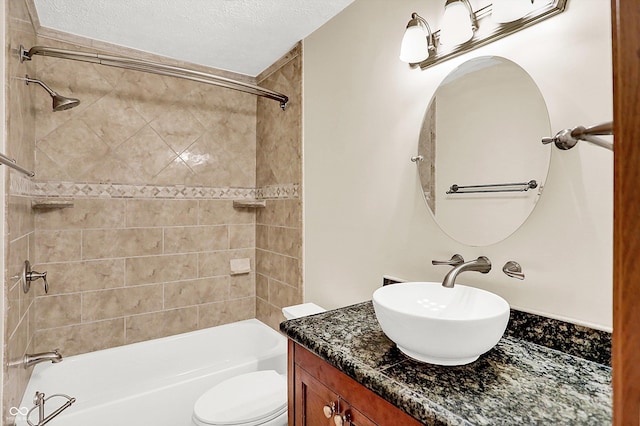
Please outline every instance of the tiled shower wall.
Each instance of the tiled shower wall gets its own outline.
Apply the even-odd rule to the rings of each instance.
[[[24,260],[29,258],[34,251],[34,214],[31,208],[29,197],[9,193],[9,176],[18,177],[19,173],[2,166],[0,170],[4,177],[6,197],[3,204],[6,214],[4,245],[5,260],[4,285],[5,326],[4,330],[3,403],[4,412],[1,424],[10,424],[5,420],[10,407],[18,406],[32,370],[17,366],[10,366],[6,364],[20,359],[24,353],[32,349],[34,326],[34,292],[24,294],[19,276]],[[34,167],[35,135],[35,112],[32,106],[33,88],[15,78],[34,73],[33,64],[19,62],[17,51],[18,45],[35,43],[36,35],[27,9],[23,1],[5,0],[6,20],[4,27],[7,45],[3,47],[8,81],[4,82],[6,89],[6,154],[31,171]]]
[[[302,277],[302,218],[301,189],[298,197],[291,199],[269,199],[265,209],[258,210],[256,221],[256,245],[257,273],[256,277],[257,317],[274,328],[284,319],[281,312],[281,307],[302,303],[303,298]],[[272,73],[268,73],[259,80],[262,86],[287,94],[290,100],[284,113],[274,103],[262,98],[258,99],[257,130],[257,187],[274,186],[302,182],[302,54],[300,45],[286,56],[287,62]]]
[[[37,76],[63,95],[80,98],[81,106],[64,112],[51,112],[51,98],[38,86],[9,82],[9,154],[38,174],[31,183],[17,174],[7,189],[7,253],[6,290],[7,303],[5,348],[8,360],[18,360],[24,353],[59,349],[66,356],[254,317],[277,327],[280,306],[302,302],[300,170],[301,153],[301,52],[298,48],[288,55],[285,65],[265,73],[264,84],[291,96],[287,111],[281,111],[277,102],[247,94],[186,81],[53,58],[37,57],[30,63],[7,62],[16,70],[8,74]],[[97,50],[43,38],[37,39],[26,10],[17,10],[19,25],[7,26],[8,32],[22,30],[9,41],[28,46],[37,44],[80,50]],[[47,271],[51,290],[45,296],[41,280],[33,283],[29,295],[21,294],[18,280],[12,279],[25,259],[30,259],[38,271]],[[5,368],[5,408],[19,403],[31,369]],[[267,198],[267,207],[259,210],[234,208],[232,199]],[[229,259],[250,258],[251,274],[230,275]],[[30,203],[56,199],[74,207],[33,210]],[[23,2],[4,0],[13,7]],[[256,300],[256,279],[260,295]]]

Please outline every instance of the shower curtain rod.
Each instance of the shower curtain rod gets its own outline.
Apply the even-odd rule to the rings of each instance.
[[[159,75],[185,79],[197,82],[214,85],[230,89],[248,93],[278,101],[280,102],[280,107],[284,110],[289,99],[286,95],[255,85],[199,71],[142,60],[132,58],[100,54],[89,52],[83,52],[39,46],[35,46],[27,50],[21,45],[20,50],[20,61],[31,60],[34,55],[47,56],[98,64],[151,73]]]
[[[565,129],[560,131],[553,137],[541,139],[543,144],[555,143],[556,147],[562,150],[567,150],[573,148],[581,139],[596,145],[613,151],[613,143],[596,136],[601,135],[613,135],[613,123],[612,121],[588,127],[578,126],[572,129]]]

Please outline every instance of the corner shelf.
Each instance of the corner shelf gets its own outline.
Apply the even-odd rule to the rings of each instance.
[[[70,208],[74,207],[74,199],[70,198],[45,198],[41,199],[33,199],[31,207],[34,210],[48,210],[57,209]]]
[[[249,209],[265,208],[266,206],[266,200],[260,200],[252,199],[250,200],[234,200],[233,203],[233,207],[236,208],[251,208]]]

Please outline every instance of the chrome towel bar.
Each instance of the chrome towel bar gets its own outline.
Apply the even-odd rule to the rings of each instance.
[[[34,177],[35,176],[35,172],[29,170],[23,167],[18,165],[15,160],[8,157],[3,154],[0,153],[0,163],[12,168],[30,177]]]
[[[537,188],[538,184],[536,180],[531,180],[527,182],[513,183],[492,184],[476,185],[460,186],[455,184],[450,186],[450,190],[445,193],[448,194],[483,193],[502,192],[522,192]]]

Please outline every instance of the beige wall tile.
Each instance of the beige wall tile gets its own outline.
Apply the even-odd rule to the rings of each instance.
[[[265,276],[257,272],[256,277],[256,296],[265,300],[268,300],[268,290],[269,292],[268,285],[268,277]]]
[[[299,55],[260,83],[265,87],[282,91],[287,93],[290,101],[284,114],[264,99],[258,99],[257,142],[257,164],[256,179],[258,186],[271,185],[279,183],[301,183],[301,122],[302,88],[301,79],[302,57]]]
[[[33,265],[35,270],[42,271],[47,271],[47,276],[49,283],[49,294],[53,295],[97,290],[120,287],[124,287],[124,271],[125,259],[107,259],[102,260],[60,263],[54,263]],[[35,286],[35,293],[40,296],[45,295],[42,286]]]
[[[250,273],[248,274],[235,275],[230,277],[230,299],[240,298],[251,297],[256,295],[256,288],[255,273]]]
[[[134,229],[92,230],[87,230],[83,231],[82,240],[82,253],[83,259],[92,259],[122,257],[154,255],[162,252],[162,228],[136,228]],[[74,260],[72,259],[55,259],[58,260]]]
[[[198,316],[196,307],[188,307],[190,308],[176,309],[148,314],[138,315],[126,318],[126,343],[129,344],[172,335],[183,333],[197,329],[197,324]]]
[[[284,262],[284,282],[295,288],[302,289],[302,279],[301,260],[297,259],[298,258],[285,257]]]
[[[262,225],[256,225],[256,247],[264,250],[268,250],[270,249],[268,245],[268,226]]]
[[[6,263],[6,271],[5,282],[12,284],[18,281],[24,268],[24,262],[29,259],[29,235],[24,235],[24,236],[7,244]]]
[[[230,225],[229,228],[229,248],[234,249],[255,247],[256,243],[256,232],[255,225]]]
[[[59,230],[53,231],[37,230],[35,237],[39,243],[35,247],[35,255],[30,259],[35,263],[42,263],[81,260],[81,231],[77,230]]]
[[[157,311],[163,309],[163,288],[161,284],[131,287],[82,293],[82,322],[88,322],[139,314]]]
[[[198,200],[157,200],[133,199],[127,200],[126,211],[126,226],[131,227],[172,226],[180,226],[197,225],[198,215]]]
[[[206,130],[194,116],[186,109],[175,106],[173,106],[149,124],[163,140],[177,153],[181,153],[204,133]]]
[[[168,282],[188,279],[197,278],[197,254],[182,254],[180,255],[168,255],[148,257],[139,257],[126,259],[126,278],[125,282],[127,286],[144,284]]]
[[[234,224],[250,224],[255,223],[256,214],[254,209],[237,209],[233,208],[233,200],[200,200],[199,205],[198,224],[203,225]]]
[[[70,356],[122,345],[125,343],[124,334],[124,318],[119,318],[113,320],[103,321],[37,331],[34,338],[35,339],[34,352],[41,352],[50,351],[58,347],[63,356]]]
[[[147,123],[141,115],[137,113],[126,98],[115,96],[112,92],[108,94],[89,106],[80,116],[80,119],[90,128],[107,144],[113,148],[117,147],[144,127]]]
[[[164,253],[180,253],[225,250],[229,248],[229,227],[225,226],[198,226],[194,227],[170,227],[164,229]]]
[[[301,257],[301,234],[300,229],[279,227],[269,227],[268,234],[268,247],[273,251],[277,253],[292,257]]]
[[[255,249],[238,249],[240,250],[218,251],[214,252],[198,253],[198,277],[205,277],[223,275],[228,275],[230,272],[230,260],[233,259],[249,258],[252,265],[256,265],[255,260]]]
[[[285,256],[280,255],[275,253],[259,249],[256,249],[256,272],[263,274],[280,281],[284,281],[284,262]]]
[[[64,123],[44,138],[38,141],[38,148],[43,152],[63,169],[73,178],[78,181],[82,181],[83,175],[106,156],[108,152],[108,146],[101,141],[92,130],[87,127],[85,123],[80,120],[73,119]],[[52,117],[55,114],[49,113]],[[54,84],[49,81],[48,84]]]
[[[269,279],[269,296],[268,300],[270,304],[280,308],[302,303],[302,293],[300,290],[288,285],[275,280]]]
[[[76,198],[72,208],[41,210],[35,215],[36,225],[39,230],[47,230],[101,228],[107,228],[124,227],[125,200],[121,199],[88,199]]]
[[[22,290],[22,285],[18,282],[11,286],[11,288],[6,291],[6,301],[4,314],[5,324],[5,336],[11,336],[20,322],[21,316],[20,302]]]
[[[226,300],[229,298],[230,290],[230,281],[228,276],[216,277],[170,283],[164,284],[165,308],[174,308],[208,303]]]
[[[145,126],[138,132],[118,146],[113,153],[113,155],[127,162],[131,165],[136,164],[134,168],[140,177],[148,182],[177,157],[177,153],[170,148],[151,127]]]
[[[266,301],[257,297],[256,302],[256,318],[268,325],[275,330],[279,331],[279,324],[285,320],[280,308],[270,304]]]
[[[228,275],[230,272],[230,265],[229,263],[230,255],[228,251],[218,251],[214,252],[198,253],[198,277],[207,277],[224,275]]]
[[[76,294],[53,296],[45,296],[36,298],[35,310],[36,316],[36,325],[38,329],[44,329],[77,324],[81,322],[81,295],[77,293]]]
[[[33,212],[31,208],[31,197],[15,196],[8,196],[7,224],[8,228],[7,233],[9,241],[16,239],[26,234],[33,232],[35,228]]]
[[[255,318],[255,297],[248,297],[250,298],[238,299],[222,302],[212,303],[198,306],[199,320],[199,328],[211,327],[251,318]]]

